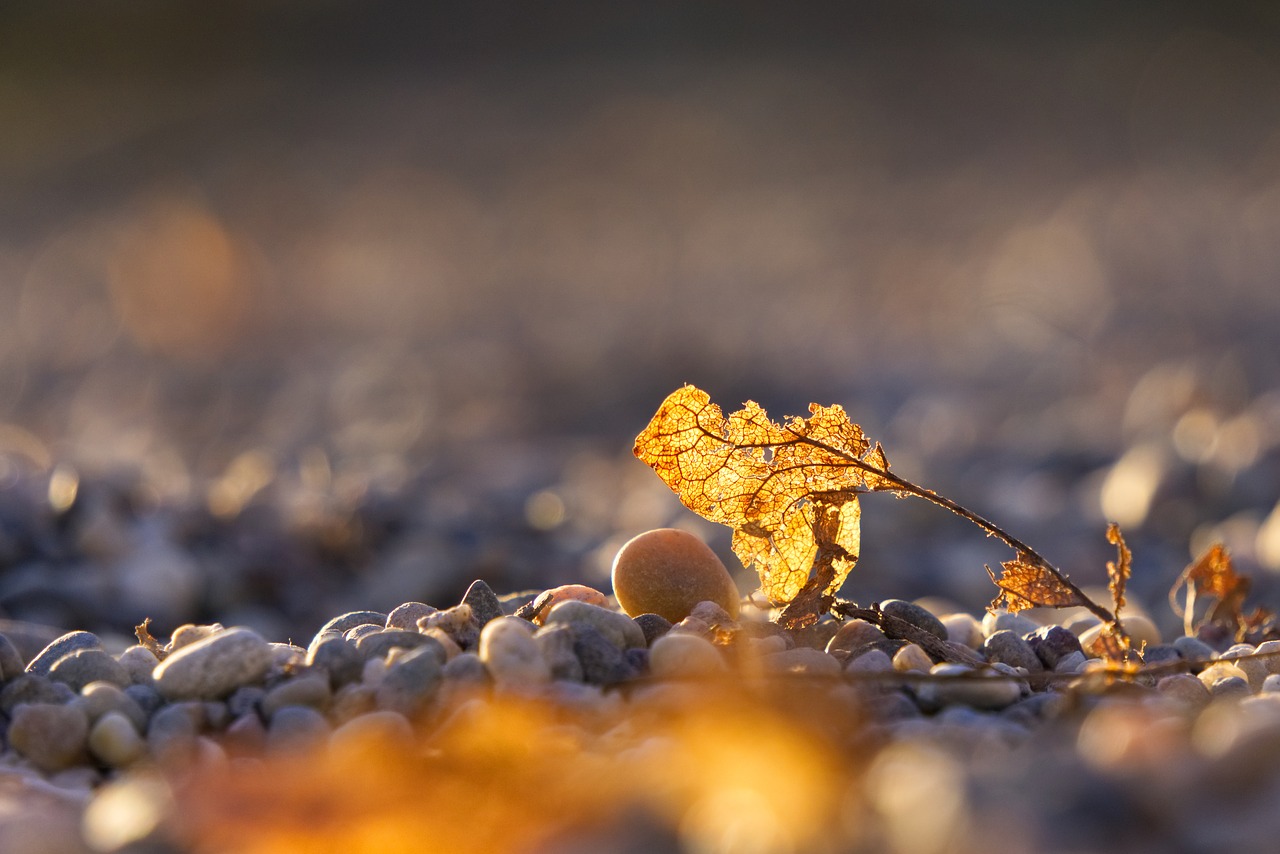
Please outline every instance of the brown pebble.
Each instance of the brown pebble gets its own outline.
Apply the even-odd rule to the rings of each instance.
[[[685,618],[700,602],[711,601],[721,606],[732,618],[738,615],[739,593],[733,580],[725,566],[711,549],[693,534],[676,529],[656,529],[636,536],[621,547],[613,562],[612,577],[615,596],[623,610],[631,616],[647,613],[656,613],[675,623]]]

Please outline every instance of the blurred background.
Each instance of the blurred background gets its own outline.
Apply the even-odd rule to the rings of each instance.
[[[1257,601],[1280,605],[1280,107],[1280,8],[1270,3],[1144,3],[591,3],[115,2],[7,1],[0,9],[0,618],[125,634],[146,615],[165,633],[184,621],[217,619],[304,641],[330,615],[416,599],[446,606],[477,576],[503,592],[573,581],[604,587],[616,546],[646,528],[676,524],[702,533],[734,567],[727,532],[691,517],[629,450],[666,393],[689,381],[727,409],[754,398],[776,416],[804,413],[809,402],[840,403],[884,446],[897,471],[997,521],[1086,583],[1104,581],[1106,520],[1121,522],[1136,555],[1132,590],[1169,626],[1164,594],[1193,553],[1222,538],[1254,581]],[[844,592],[857,601],[939,595],[976,612],[994,592],[981,566],[1009,556],[974,529],[927,505],[875,495],[864,502],[864,557]]]

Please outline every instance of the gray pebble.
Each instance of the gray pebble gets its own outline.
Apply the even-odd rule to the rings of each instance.
[[[974,650],[979,649],[982,645],[985,637],[983,632],[981,623],[971,615],[966,613],[954,613],[939,617],[947,631],[947,641],[960,644]]]
[[[365,659],[357,647],[339,634],[331,633],[323,637],[317,636],[319,642],[311,644],[304,662],[309,668],[322,670],[327,674],[331,687],[336,689],[348,683],[359,681]]]
[[[563,680],[581,682],[584,678],[582,667],[575,652],[573,628],[563,624],[557,624],[539,629],[534,635],[534,640],[538,644],[542,656],[549,666],[552,680]]]
[[[545,617],[543,625],[560,624],[567,624],[575,626],[589,626],[595,629],[619,649],[648,647],[643,630],[628,615],[599,606],[576,600],[566,600],[555,605]]]
[[[503,616],[502,606],[497,596],[489,585],[482,580],[477,579],[469,586],[460,603],[470,605],[474,619],[479,627],[483,628],[490,620]]]
[[[206,729],[220,730],[225,728],[230,722],[232,718],[227,703],[222,701],[202,701],[202,705],[204,725]]]
[[[1280,674],[1269,674],[1263,681],[1260,691],[1266,693],[1273,693],[1280,692]]]
[[[445,655],[444,649],[435,639],[418,632],[395,629],[384,629],[378,632],[367,635],[356,642],[355,648],[364,661],[385,658],[393,648],[416,649],[420,647],[431,647],[443,662]]]
[[[436,608],[421,602],[411,601],[399,605],[389,613],[385,624],[386,628],[396,628],[410,630],[417,630],[418,619],[437,612]]]
[[[1062,658],[1074,652],[1083,652],[1079,639],[1075,634],[1061,626],[1053,625],[1040,627],[1026,636],[1025,640],[1046,669],[1053,670]]]
[[[331,730],[329,723],[321,713],[312,708],[304,706],[290,706],[278,710],[267,729],[266,744],[268,750],[276,752],[288,753],[313,749],[324,743]]]
[[[1250,696],[1252,692],[1248,681],[1238,676],[1230,676],[1216,680],[1210,687],[1210,692],[1214,698],[1229,697],[1245,697]]]
[[[267,673],[272,663],[272,652],[269,644],[256,633],[246,627],[228,629],[185,647],[169,656],[155,669],[154,676],[157,688],[164,697],[171,700],[199,698],[214,699],[224,697],[242,685],[257,682]]]
[[[635,667],[628,661],[621,648],[610,638],[589,622],[571,623],[574,642],[574,652],[581,666],[584,681],[590,684],[609,685],[620,683],[632,678],[637,674]]]
[[[322,711],[326,709],[331,699],[330,683],[327,674],[315,673],[287,680],[267,691],[260,703],[261,715],[269,722],[279,709],[289,706],[307,706]]]
[[[1160,694],[1189,709],[1196,710],[1206,706],[1212,698],[1209,690],[1197,677],[1187,674],[1173,674],[1160,679],[1157,684],[1156,689]]]
[[[411,651],[401,656],[390,666],[375,693],[375,704],[379,710],[396,712],[410,718],[417,716],[435,694],[443,678],[442,658],[432,649],[423,647]]]
[[[128,685],[132,682],[126,669],[113,657],[101,649],[81,649],[63,656],[49,669],[49,676],[52,680],[65,683],[77,692],[92,682],[107,682],[123,687]]]
[[[480,628],[468,604],[460,604],[451,608],[424,616],[418,620],[418,631],[425,631],[431,628],[439,628],[451,637],[461,650],[474,650],[479,642]]]
[[[997,631],[1010,630],[1020,637],[1035,631],[1039,628],[1038,624],[1020,614],[1013,614],[1002,609],[986,612],[981,623],[984,635],[989,636]]]
[[[762,663],[768,670],[783,673],[824,676],[836,676],[842,671],[841,663],[830,655],[820,650],[807,647],[799,647],[765,656]]]
[[[826,651],[830,653],[838,650],[842,650],[854,653],[859,653],[874,643],[886,640],[885,634],[875,625],[867,621],[859,619],[849,619],[844,622],[827,644]]]
[[[1182,661],[1182,655],[1173,644],[1157,644],[1148,646],[1143,649],[1143,662],[1147,665],[1158,665],[1171,664]]]
[[[138,729],[126,716],[116,711],[109,711],[94,722],[88,734],[87,745],[91,754],[100,762],[113,768],[123,768],[132,764],[147,753],[147,746]]]
[[[165,704],[164,700],[156,689],[151,685],[134,684],[125,688],[124,693],[135,701],[148,717]]]
[[[973,676],[974,671],[965,665],[949,664],[937,664],[931,672],[936,676],[949,677],[921,684],[917,690],[917,696],[923,708],[943,708],[958,704],[981,710],[999,710],[1011,705],[1022,698],[1023,685],[1017,680],[1000,677]]]
[[[490,683],[490,677],[488,671],[480,657],[475,653],[465,652],[456,656],[445,664],[443,668],[443,675],[450,682],[483,685]]]
[[[185,747],[194,747],[194,738],[204,729],[205,711],[203,704],[197,701],[183,701],[167,705],[158,710],[151,716],[147,730],[147,741],[154,755],[167,754],[171,747],[180,743]]]
[[[926,609],[909,601],[897,599],[889,599],[880,603],[880,609],[882,613],[905,621],[918,628],[928,632],[944,641],[948,639],[947,627],[933,614]]]
[[[379,625],[371,624],[361,624],[349,630],[342,635],[345,639],[352,643],[357,643],[362,639],[367,636],[380,633],[384,631],[384,627]],[[316,636],[318,637],[322,634],[329,634],[327,633],[321,633]]]
[[[27,673],[43,676],[47,676],[55,663],[63,657],[75,651],[87,649],[101,649],[100,639],[95,635],[86,631],[73,631],[59,637],[43,649],[26,667]]]
[[[1077,673],[1083,668],[1087,660],[1083,651],[1076,651],[1060,658],[1057,662],[1054,668],[1054,672],[1061,673]]]
[[[1215,656],[1215,651],[1207,644],[1195,637],[1184,636],[1174,639],[1173,646],[1177,649],[1184,659],[1191,663],[1191,672],[1195,673],[1204,668]]]
[[[56,683],[44,676],[27,673],[7,683],[0,691],[0,711],[11,714],[17,705],[25,703],[62,704],[74,698],[75,692],[63,683]]]
[[[129,696],[123,689],[113,683],[103,682],[94,682],[84,687],[81,691],[85,710],[91,723],[96,721],[106,714],[113,713],[124,716],[138,732],[144,731],[148,715],[133,697]]]
[[[661,615],[650,613],[638,615],[632,619],[641,629],[646,640],[647,645],[651,646],[656,639],[665,635],[672,627],[672,623]]]
[[[348,612],[333,618],[323,625],[316,634],[327,632],[345,633],[358,626],[368,624],[375,625],[380,628],[386,625],[388,615],[377,611],[364,610]]]
[[[988,636],[982,648],[989,661],[1000,662],[1016,667],[1021,667],[1030,672],[1039,672],[1044,670],[1045,666],[1029,642],[1009,630],[999,630]]]
[[[266,689],[256,685],[246,685],[238,688],[229,696],[226,702],[228,713],[233,719],[237,719],[247,714],[260,714],[263,699],[266,695]]]
[[[850,659],[846,664],[844,670],[850,674],[893,672],[892,658],[884,651],[868,647],[864,652]]]
[[[159,661],[153,652],[140,645],[133,645],[124,650],[117,659],[129,675],[132,684],[153,685],[153,672]]]
[[[83,761],[86,741],[89,729],[88,720],[84,710],[73,704],[30,703],[21,705],[14,709],[9,727],[8,738],[10,746],[40,769],[47,772],[62,770]]]
[[[331,700],[328,713],[329,719],[337,725],[374,710],[374,688],[361,682],[351,682],[336,691]]]
[[[17,648],[6,635],[0,633],[0,682],[4,682],[19,676],[25,671],[22,657]]]

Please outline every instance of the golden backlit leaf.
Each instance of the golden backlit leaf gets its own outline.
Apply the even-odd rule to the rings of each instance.
[[[1068,607],[1087,604],[1080,593],[1027,554],[1020,554],[1016,559],[1002,563],[1002,572],[999,579],[988,566],[988,573],[1001,592],[989,606],[994,609],[1005,607],[1011,614],[1033,607]]]
[[[1244,602],[1251,585],[1250,579],[1236,573],[1229,552],[1219,543],[1213,545],[1200,557],[1188,566],[1170,590],[1169,597],[1173,610],[1184,619],[1184,630],[1192,635],[1197,627],[1194,617],[1196,598],[1206,597],[1213,603],[1200,623],[1213,623],[1227,627],[1235,633],[1237,640],[1270,636],[1273,613],[1262,607],[1247,617],[1244,612]],[[1185,589],[1185,604],[1178,602],[1178,593]]]
[[[1109,542],[1117,547],[1117,561],[1107,563],[1107,570],[1109,582],[1109,589],[1112,595],[1114,608],[1113,612],[1118,615],[1120,610],[1125,604],[1125,590],[1128,579],[1131,573],[1131,553],[1117,524],[1111,523],[1108,528],[1106,536]]]
[[[809,418],[793,417],[778,425],[757,403],[749,402],[726,418],[705,392],[688,384],[669,395],[635,443],[634,454],[652,468],[688,508],[708,519],[733,528],[733,550],[745,566],[756,569],[764,593],[773,603],[788,604],[807,589],[818,601],[838,591],[857,559],[860,546],[860,511],[856,493],[898,488],[881,446],[872,444],[840,406],[811,405]],[[811,584],[810,575],[819,569],[825,581]]]

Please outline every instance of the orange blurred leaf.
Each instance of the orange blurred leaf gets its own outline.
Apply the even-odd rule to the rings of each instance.
[[[1108,541],[1117,547],[1117,561],[1110,561],[1106,564],[1109,582],[1109,589],[1113,599],[1114,613],[1118,616],[1120,610],[1125,604],[1125,588],[1131,573],[1131,565],[1132,555],[1117,524],[1111,522],[1106,533]]]

